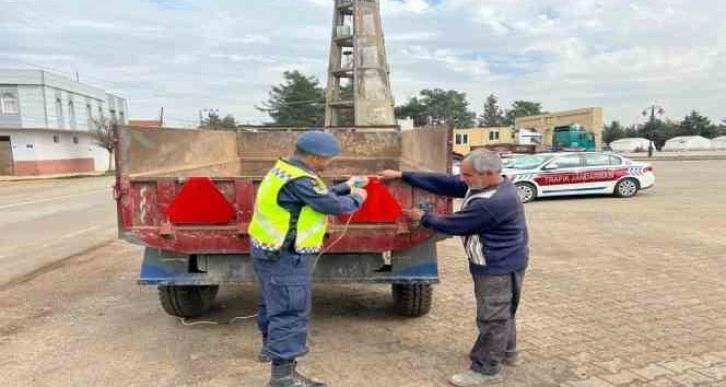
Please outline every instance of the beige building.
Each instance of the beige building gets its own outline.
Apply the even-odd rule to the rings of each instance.
[[[512,128],[508,127],[495,127],[491,128],[478,128],[454,129],[453,137],[453,152],[462,155],[466,155],[475,147],[496,144],[510,144],[515,142],[515,134]]]
[[[534,116],[522,117],[515,120],[515,126],[518,128],[535,129],[543,135],[543,145],[547,147],[552,146],[553,133],[554,127],[577,124],[594,133],[596,146],[600,148],[602,140],[603,122],[603,111],[601,107],[593,107],[567,111],[557,112]]]

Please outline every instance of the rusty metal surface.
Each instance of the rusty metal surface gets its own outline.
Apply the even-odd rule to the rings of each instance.
[[[341,145],[342,153],[324,173],[329,176],[342,176],[356,174],[373,174],[387,168],[398,168],[401,151],[401,137],[399,132],[391,129],[378,130],[374,129],[362,130],[351,130],[342,129],[333,131]],[[249,132],[241,131],[238,137],[241,168],[243,174],[249,176],[265,175],[278,158],[291,155],[294,151],[295,140],[301,131],[271,131]]]
[[[193,157],[210,151],[212,140],[229,140],[231,133],[165,130],[159,131],[122,130],[125,155],[120,158],[122,166],[117,185],[118,210],[120,223],[119,232],[122,237],[141,245],[189,254],[243,254],[249,251],[248,225],[251,219],[258,184],[277,158],[291,154],[298,131],[251,132],[242,130],[235,136],[234,156],[238,171],[236,175],[221,174],[210,176],[219,190],[234,207],[237,213],[232,223],[224,226],[191,226],[177,227],[168,220],[167,210],[186,181],[183,173],[174,173],[164,176],[144,174],[129,175],[124,171],[148,169],[141,161],[166,163],[169,168],[186,171],[195,170],[183,163],[200,161]],[[450,156],[447,130],[417,130],[403,133],[389,128],[381,129],[370,128],[360,129],[341,128],[334,131],[343,146],[343,155],[335,160],[325,177],[329,184],[340,182],[339,177],[356,174],[374,174],[385,168],[435,171],[445,171]],[[434,236],[432,232],[413,225],[403,216],[392,224],[353,224],[346,230],[337,218],[331,217],[331,226],[326,241],[328,247],[334,241],[341,238],[329,251],[334,253],[402,251],[430,240]],[[412,187],[402,182],[388,182],[390,192],[404,208],[429,206],[437,213],[443,214],[451,212],[451,201]],[[198,175],[209,176],[215,168],[201,168]],[[163,152],[159,155],[145,155],[161,148]],[[209,161],[216,157],[205,155],[202,160]],[[175,153],[179,161],[170,161]],[[222,158],[231,157],[227,151]]]
[[[211,174],[225,176],[232,176],[240,174],[239,167],[236,136],[235,132],[177,129],[154,129],[120,128],[120,173],[124,175],[138,176],[145,175],[163,175],[184,176],[204,174]]]
[[[405,131],[401,133],[401,140],[402,144],[401,153],[401,169],[419,171],[437,172],[444,173],[449,171],[451,160],[451,135],[450,129],[443,127],[436,128],[428,128]]]

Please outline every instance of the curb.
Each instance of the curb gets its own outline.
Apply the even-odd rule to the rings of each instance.
[[[12,182],[33,181],[65,179],[69,179],[86,178],[96,177],[113,176],[113,173],[101,172],[96,173],[82,173],[74,174],[52,175],[40,175],[18,176],[0,176],[0,182]]]

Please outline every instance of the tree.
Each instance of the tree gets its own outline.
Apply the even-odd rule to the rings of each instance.
[[[664,121],[656,118],[655,120],[649,121],[645,124],[637,127],[637,130],[634,137],[640,137],[645,138],[654,142],[657,149],[661,149],[667,140],[678,135],[679,124],[670,120]]]
[[[519,100],[512,103],[511,109],[506,112],[506,117],[505,124],[511,126],[515,125],[515,122],[517,118],[530,116],[544,114],[541,103],[528,101]]]
[[[504,125],[505,121],[504,111],[499,107],[497,98],[494,94],[490,94],[485,101],[483,111],[479,118],[479,127],[499,127]]]
[[[678,135],[687,136],[691,135],[702,136],[708,138],[713,138],[718,137],[719,131],[716,125],[712,124],[709,118],[701,115],[693,109],[690,114],[687,115],[679,125]]]
[[[221,120],[218,113],[214,109],[208,113],[207,118],[203,118],[200,126],[202,129],[213,130],[233,130],[237,127],[235,118],[232,115],[228,114],[223,118]]]
[[[617,121],[612,121],[610,125],[605,125],[603,132],[602,139],[603,143],[609,144],[612,142],[626,137],[626,131],[624,127]]]
[[[313,76],[307,76],[296,70],[294,71],[287,71],[283,73],[283,81],[280,85],[271,87],[267,101],[263,102],[261,107],[255,107],[260,111],[266,112],[273,119],[275,124],[282,126],[308,126],[312,123],[317,126],[323,126],[325,114],[325,94],[317,78]]]
[[[429,89],[420,90],[419,97],[412,97],[407,104],[396,108],[397,117],[401,118],[412,117],[416,126],[424,126],[428,124],[437,125],[448,125],[455,128],[465,128],[473,126],[476,114],[470,111],[468,103],[466,98],[466,94],[453,90],[446,91],[438,88],[433,90]]]
[[[108,151],[109,155],[108,164],[108,171],[113,170],[113,160],[115,143],[114,126],[118,124],[115,119],[110,119],[103,117],[98,118],[92,118],[90,122],[91,126],[91,134],[94,140],[94,143]]]

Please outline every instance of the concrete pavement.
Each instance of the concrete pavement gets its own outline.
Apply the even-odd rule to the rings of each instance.
[[[720,178],[726,162],[655,162],[658,186],[629,200],[604,197],[541,200],[526,205],[532,244],[532,261],[524,282],[523,304],[518,317],[522,366],[506,369],[504,387],[726,387],[726,240],[723,232],[726,209],[723,199],[726,181]],[[254,318],[229,322],[233,317],[254,315],[258,291],[254,285],[223,287],[212,313],[193,326],[184,326],[161,310],[155,288],[137,286],[142,248],[120,241],[68,260],[58,268],[22,283],[0,289],[0,349],[13,356],[0,356],[0,380],[7,386],[265,386],[270,367],[256,362],[260,341]],[[439,244],[441,283],[436,286],[433,312],[419,319],[405,319],[393,315],[389,286],[363,285],[316,285],[314,295],[309,355],[301,359],[301,370],[338,387],[445,387],[447,377],[468,367],[468,352],[476,336],[475,305],[472,283],[461,244],[453,238]]]
[[[0,182],[0,285],[16,280],[65,258],[113,240],[116,235],[116,220],[115,209],[111,187],[114,179],[108,177],[93,177],[95,178],[40,180],[17,182]]]

